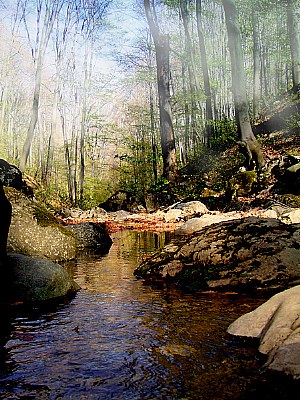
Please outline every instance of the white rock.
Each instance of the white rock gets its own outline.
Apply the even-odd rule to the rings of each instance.
[[[190,201],[190,202],[178,204],[175,209],[177,209],[182,210],[183,214],[186,219],[191,218],[197,215],[197,216],[205,214],[209,212],[209,211],[205,205],[199,201]]]
[[[281,215],[280,220],[285,223],[290,224],[296,223],[300,223],[300,208],[297,208],[297,209],[287,212]]]
[[[165,222],[175,222],[181,220],[183,216],[183,211],[178,209],[170,209],[164,214],[164,218]]]
[[[194,232],[198,231],[204,227],[216,223],[240,218],[240,214],[227,213],[223,213],[225,214],[206,214],[198,218],[192,218],[186,222],[174,232],[177,235],[181,235],[190,234]]]
[[[296,379],[300,377],[300,286],[296,286],[277,294],[270,299],[255,310],[242,316],[230,325],[227,332],[232,335],[259,339],[260,344],[259,347],[260,352],[269,356],[266,366],[270,369],[293,375]]]

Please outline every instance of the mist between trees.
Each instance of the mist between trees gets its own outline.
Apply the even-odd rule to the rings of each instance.
[[[201,164],[204,155],[213,150],[215,155],[239,141],[251,156],[246,167],[260,169],[263,165],[263,155],[252,130],[253,123],[265,118],[269,109],[280,95],[290,90],[297,94],[300,80],[299,19],[299,0],[214,0],[169,0],[153,2],[146,0],[127,1],[115,0],[16,0],[0,5],[1,13],[0,34],[2,38],[0,73],[1,94],[0,113],[0,157],[18,166],[22,171],[34,177],[51,191],[58,193],[73,205],[88,206],[97,205],[118,189],[125,190],[142,199],[148,193],[160,190],[164,183],[177,179],[178,171],[184,166]]]

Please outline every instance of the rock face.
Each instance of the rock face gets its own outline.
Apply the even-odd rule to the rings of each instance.
[[[237,291],[276,290],[285,289],[294,285],[300,278],[300,224],[287,225],[275,219],[251,217],[218,223],[206,227],[188,237],[181,238],[172,242],[143,262],[135,271],[135,275],[146,279],[155,280],[167,279],[192,290],[233,290]]]
[[[40,206],[28,198],[20,192],[12,188],[6,188],[5,192],[8,199],[12,205],[12,217],[8,240],[8,252],[19,253],[26,255],[37,256],[49,259],[53,261],[61,261],[75,258],[76,250],[76,242],[75,238],[63,225],[59,224],[53,216]]]
[[[230,325],[227,331],[229,334],[242,337],[255,338],[259,340],[259,351],[263,354],[269,355],[266,365],[269,369],[286,373],[291,375],[296,378],[300,378],[300,286],[296,286],[292,288],[277,294],[255,310],[242,316]]]
[[[70,295],[79,290],[79,286],[72,280],[67,272],[62,266],[47,260],[16,254],[8,254],[8,268],[10,269],[12,278],[11,289],[9,296],[11,300],[25,302],[42,302],[56,299]]]
[[[80,250],[90,249],[96,252],[103,252],[108,251],[112,244],[112,241],[109,235],[105,229],[103,225],[89,222],[84,222],[86,223],[82,223],[71,225],[66,226],[67,229],[73,233],[76,238],[77,244],[77,248]]]

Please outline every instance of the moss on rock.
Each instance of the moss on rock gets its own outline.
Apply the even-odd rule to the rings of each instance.
[[[62,261],[75,258],[76,252],[76,240],[72,232],[68,231],[54,216],[41,205],[33,201],[20,192],[12,188],[5,188],[6,195],[12,206],[12,218],[8,240],[8,251],[27,255],[43,257],[55,261]]]

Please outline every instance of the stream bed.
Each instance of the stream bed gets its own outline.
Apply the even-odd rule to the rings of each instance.
[[[197,399],[201,400],[264,399],[291,399],[294,391],[299,389],[299,383],[288,378],[274,375],[263,370],[264,361],[259,355],[254,345],[240,342],[226,334],[227,326],[238,317],[260,305],[265,299],[247,297],[242,295],[209,293],[205,294],[185,293],[171,286],[150,286],[132,276],[134,270],[143,257],[163,245],[169,238],[167,233],[136,232],[126,230],[112,234],[113,244],[108,255],[86,255],[69,264],[68,268],[82,288],[72,300],[44,309],[29,309],[1,310],[0,345],[0,399],[118,399],[122,400],[145,399]]]

